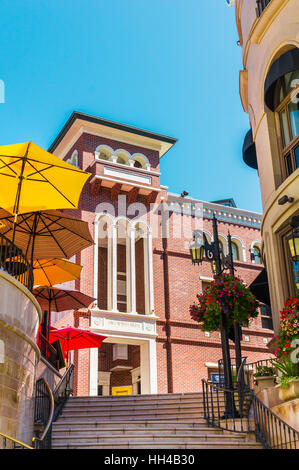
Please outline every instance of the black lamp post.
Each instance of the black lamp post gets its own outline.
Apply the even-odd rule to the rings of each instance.
[[[231,237],[228,233],[228,242],[229,252],[227,256],[225,256],[219,245],[217,221],[214,213],[213,218],[213,236],[214,240],[210,245],[204,233],[203,234],[203,246],[199,241],[202,235],[202,232],[198,230],[194,232],[194,242],[190,247],[190,252],[193,264],[197,264],[202,263],[204,254],[212,266],[213,273],[217,276],[222,273],[225,269],[229,269],[230,273],[234,274],[234,269]],[[231,362],[229,346],[229,334],[226,315],[222,312],[220,325],[224,375],[224,380],[225,388],[233,391],[233,384],[231,368]],[[236,363],[237,373],[242,362],[241,345],[241,329],[239,324],[234,323],[234,329],[233,333],[235,345],[236,359]],[[236,417],[236,412],[231,393],[226,393],[226,405],[225,418]]]

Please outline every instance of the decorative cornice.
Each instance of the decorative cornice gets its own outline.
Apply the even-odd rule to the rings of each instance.
[[[212,219],[214,213],[219,221],[233,224],[242,225],[252,228],[260,229],[262,217],[261,214],[240,209],[202,201],[191,198],[182,198],[176,195],[168,194],[168,198],[166,203],[170,211],[204,218]]]

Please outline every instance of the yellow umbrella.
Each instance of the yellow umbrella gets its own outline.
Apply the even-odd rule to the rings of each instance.
[[[23,143],[4,146],[0,146],[0,206],[15,215],[39,210],[77,208],[82,189],[90,174],[68,163],[53,155],[31,142]]]
[[[58,284],[74,280],[79,280],[82,266],[71,262],[64,259],[54,258],[49,259],[39,259],[34,261],[33,265],[34,285],[52,286]]]

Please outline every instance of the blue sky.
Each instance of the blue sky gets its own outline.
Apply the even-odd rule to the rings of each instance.
[[[190,196],[209,201],[233,196],[239,208],[261,211],[261,200],[257,172],[247,167],[242,161],[242,143],[249,126],[248,117],[242,110],[238,90],[238,72],[242,68],[241,48],[236,45],[237,37],[233,8],[228,8],[224,0],[2,0],[0,23],[0,78],[5,82],[5,103],[0,104],[0,145],[31,140],[44,148],[48,147],[74,109],[178,138],[178,143],[161,160],[162,182],[173,192],[189,191]]]

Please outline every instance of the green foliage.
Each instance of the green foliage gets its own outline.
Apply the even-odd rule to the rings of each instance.
[[[299,379],[298,375],[297,377],[288,377],[286,376],[281,378],[280,383],[281,388],[288,388],[289,382],[294,379]]]
[[[297,367],[296,363],[292,362],[290,358],[287,356],[283,356],[278,359],[272,359],[271,362],[274,367],[279,371],[280,371],[282,375],[280,380],[280,384],[282,388],[287,388],[288,384],[289,381],[293,379],[297,379],[299,378],[297,374]]]
[[[264,366],[258,366],[256,370],[258,371],[253,375],[256,379],[256,377],[271,376],[275,376],[275,371],[274,367]]]

